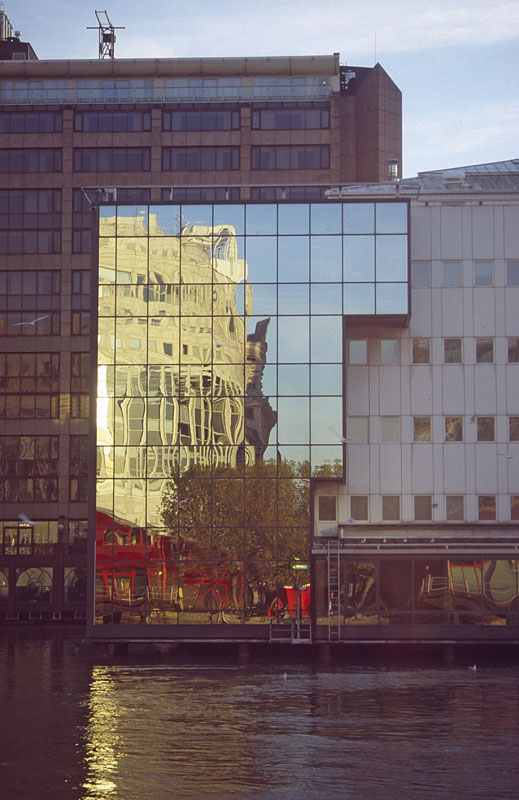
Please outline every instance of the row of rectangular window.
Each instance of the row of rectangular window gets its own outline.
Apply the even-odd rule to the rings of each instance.
[[[350,443],[366,443],[370,442],[369,431],[369,424],[370,418],[366,416],[350,416],[347,421],[347,438]],[[494,442],[496,417],[488,415],[473,415],[468,420],[468,424],[476,426],[476,442]],[[381,416],[380,421],[380,442],[385,443],[401,443],[401,418],[397,416]],[[444,442],[463,442],[463,415],[450,415],[444,417]],[[428,415],[413,416],[413,442],[432,442],[432,417]],[[519,441],[519,416],[508,416],[508,441],[512,442]],[[499,454],[506,459],[516,458],[506,454]]]
[[[414,511],[414,521],[433,521],[433,509],[438,508],[439,504],[434,502],[431,495],[419,495],[413,497]],[[365,495],[351,495],[350,500],[350,521],[355,522],[369,522],[369,497]],[[445,520],[450,521],[460,521],[465,520],[464,495],[446,495],[445,500]],[[399,496],[391,495],[382,495],[382,521],[401,521],[401,504]],[[478,520],[496,520],[496,495],[479,495],[477,499],[478,509]],[[323,521],[329,521],[336,520],[336,496],[320,495],[318,505],[318,520]],[[510,520],[519,520],[519,495],[511,495],[510,500]]]
[[[61,231],[54,231],[44,230],[32,231],[24,230],[22,231],[0,231],[0,254],[56,254],[61,252]]]
[[[33,148],[13,149],[0,149],[0,173],[27,173],[60,172],[62,169],[62,153],[61,149],[55,148]]]
[[[3,111],[0,114],[0,133],[49,133],[62,131],[62,112],[24,112],[17,111],[13,112]]]
[[[36,312],[0,312],[0,336],[24,336],[28,337],[39,336],[60,335],[60,312],[40,310]]]
[[[482,287],[494,286],[494,262],[486,260],[475,260],[473,276],[471,285]],[[443,261],[443,287],[463,287],[462,261]],[[411,267],[411,282],[413,287],[431,287],[431,263],[427,261],[413,261]],[[519,286],[519,260],[506,260],[506,286]]]
[[[251,169],[258,170],[328,169],[330,165],[329,145],[284,145],[282,146],[252,146],[251,151]],[[162,171],[227,171],[240,169],[240,146],[216,146],[214,147],[162,147]],[[73,171],[78,172],[122,172],[149,171],[151,167],[151,148],[76,148],[73,155]]]
[[[61,290],[61,276],[59,270],[17,270],[16,272],[12,271],[0,271],[0,295],[7,295],[12,299],[14,295],[59,295]]]
[[[252,128],[262,130],[309,130],[328,129],[330,124],[328,108],[284,108],[278,109],[264,108],[252,110]],[[204,110],[180,110],[162,111],[162,130],[167,131],[223,131],[240,129],[240,109]],[[78,132],[143,132],[151,130],[151,113],[139,111],[77,111],[74,116],[74,130]],[[0,133],[41,133],[62,131],[62,112],[1,112],[0,117]]]
[[[50,213],[61,212],[61,190],[51,189],[0,189],[0,215],[10,215],[10,227],[14,227],[21,228],[25,227],[21,218],[17,219],[17,215],[52,214]]]
[[[365,365],[369,363],[368,352],[368,340],[349,340],[348,345],[348,360],[350,365]],[[431,364],[431,338],[420,337],[412,340],[412,364]],[[475,342],[475,363],[494,363],[494,339],[485,337],[476,337]],[[380,340],[380,364],[400,364],[400,353],[399,340]],[[447,338],[443,340],[444,346],[444,364],[462,363],[462,338]],[[507,337],[507,355],[508,363],[519,363],[519,337]]]
[[[11,476],[7,477],[0,477],[0,502],[20,502],[24,503],[29,502],[56,502],[58,499],[58,478],[22,478]]]

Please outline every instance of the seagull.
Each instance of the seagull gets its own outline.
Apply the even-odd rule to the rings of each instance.
[[[434,508],[438,508],[439,506],[439,504],[437,503],[433,503],[432,506]]]
[[[477,419],[476,415],[472,415],[469,421],[469,422],[474,423],[475,423]]]
[[[476,671],[477,669],[477,665],[475,664],[473,665],[468,667],[468,669],[473,670],[471,671]]]
[[[28,518],[25,514],[25,513],[22,512],[18,514],[18,516],[21,522],[25,525],[34,526],[35,523]]]
[[[184,499],[179,502],[177,507],[179,507],[189,502],[189,499]]]
[[[50,316],[51,315],[47,314],[34,319],[34,320],[27,322],[22,322],[14,324],[12,327],[21,326],[34,326],[40,321],[49,318]]]
[[[350,516],[347,521],[349,523],[353,523],[357,520],[355,518]]]

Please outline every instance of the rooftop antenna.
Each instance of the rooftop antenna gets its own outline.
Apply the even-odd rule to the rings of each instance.
[[[88,26],[87,29],[97,29],[99,33],[99,49],[98,58],[102,59],[108,58],[115,59],[114,51],[116,38],[115,29],[124,29],[124,26],[113,26],[106,10],[104,11],[97,11],[96,9],[95,14],[98,21],[98,26]],[[104,20],[101,15],[104,15]]]

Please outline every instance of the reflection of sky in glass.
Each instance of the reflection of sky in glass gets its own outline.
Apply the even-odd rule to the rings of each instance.
[[[342,316],[331,316],[329,317],[314,317],[311,321],[311,360],[314,362],[342,362],[342,330],[343,320]]]
[[[406,281],[408,272],[407,259],[407,236],[376,236],[376,275],[377,281]]]
[[[340,441],[340,437],[336,433],[342,429],[342,397],[319,397],[313,396],[311,400],[311,444],[336,444]]]
[[[377,203],[376,208],[376,233],[407,233],[407,208],[406,204],[396,203]]]
[[[311,366],[311,386],[312,394],[321,395],[342,395],[343,385],[342,365],[338,364],[316,364]]]
[[[246,258],[248,269],[248,280],[253,283],[258,282],[262,282],[271,283],[277,281],[277,267],[276,263],[277,253],[277,244],[276,237],[253,237],[247,238],[246,249]]]
[[[338,314],[342,313],[342,285],[338,283],[334,284],[319,284],[311,283],[311,314]]]
[[[281,362],[307,362],[309,349],[309,320],[308,316],[297,316],[293,317],[278,317],[278,330],[279,334],[278,343],[278,360]]]
[[[221,225],[232,226],[237,236],[245,233],[245,209],[244,205],[236,205],[228,204],[226,205],[215,205],[213,218],[215,227]]]
[[[295,285],[291,284],[279,284],[278,285],[278,314],[308,314],[309,310],[309,288],[308,284]]]
[[[310,402],[308,397],[278,397],[278,440],[280,443],[293,444],[306,444],[309,440],[309,406]]]
[[[177,235],[180,231],[180,205],[157,205],[155,206],[150,206],[150,219],[151,235],[157,235],[161,234],[171,236]],[[157,227],[151,227],[153,217],[156,218]]]
[[[249,284],[252,296],[252,313],[259,315],[271,316],[277,314],[277,288],[276,284],[257,284],[251,285]]]
[[[309,245],[307,237],[297,236],[288,237],[284,236],[280,236],[278,242],[278,281],[306,282],[309,278]]]
[[[277,233],[277,209],[275,204],[264,204],[252,205],[248,204],[246,208],[246,233],[249,235],[271,235]]]
[[[342,237],[338,236],[311,236],[311,277],[312,281],[332,281],[334,282],[342,280]]]
[[[375,309],[374,284],[362,283],[356,284],[344,284],[344,314],[348,315],[353,314],[373,314]]]
[[[311,204],[311,234],[342,234],[341,204]]]
[[[345,203],[343,206],[343,230],[345,234],[350,234],[374,233],[374,203]]]
[[[309,208],[307,204],[280,204],[278,211],[278,230],[279,234],[307,234],[309,231]]]
[[[344,237],[344,281],[361,282],[374,280],[375,275],[374,270],[374,238],[371,236],[359,235],[361,236],[350,236]]]
[[[278,393],[281,395],[300,395],[309,394],[309,365],[303,365],[287,364],[278,366]]]
[[[377,291],[376,306],[378,314],[393,314],[397,313],[406,314],[408,306],[408,288],[407,283],[397,283],[395,284],[390,283],[386,284],[382,284],[377,287]]]
[[[211,227],[213,223],[212,220],[212,206],[204,205],[182,205],[181,210],[181,214],[182,230],[187,226],[198,225]]]

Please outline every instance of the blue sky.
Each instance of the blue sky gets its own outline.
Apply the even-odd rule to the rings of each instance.
[[[192,4],[155,0],[138,3],[125,0],[110,0],[107,9],[113,24],[126,28],[117,32],[116,57],[123,58],[280,55],[341,54],[341,63],[368,67],[379,61],[404,93],[404,176],[411,176],[417,172],[519,157],[519,0],[438,0],[432,5],[420,0],[311,0],[200,0]],[[30,41],[40,59],[97,58],[97,32],[86,28],[95,25],[94,5],[89,6],[82,0],[4,0],[4,8],[14,27],[22,32],[22,40]]]

